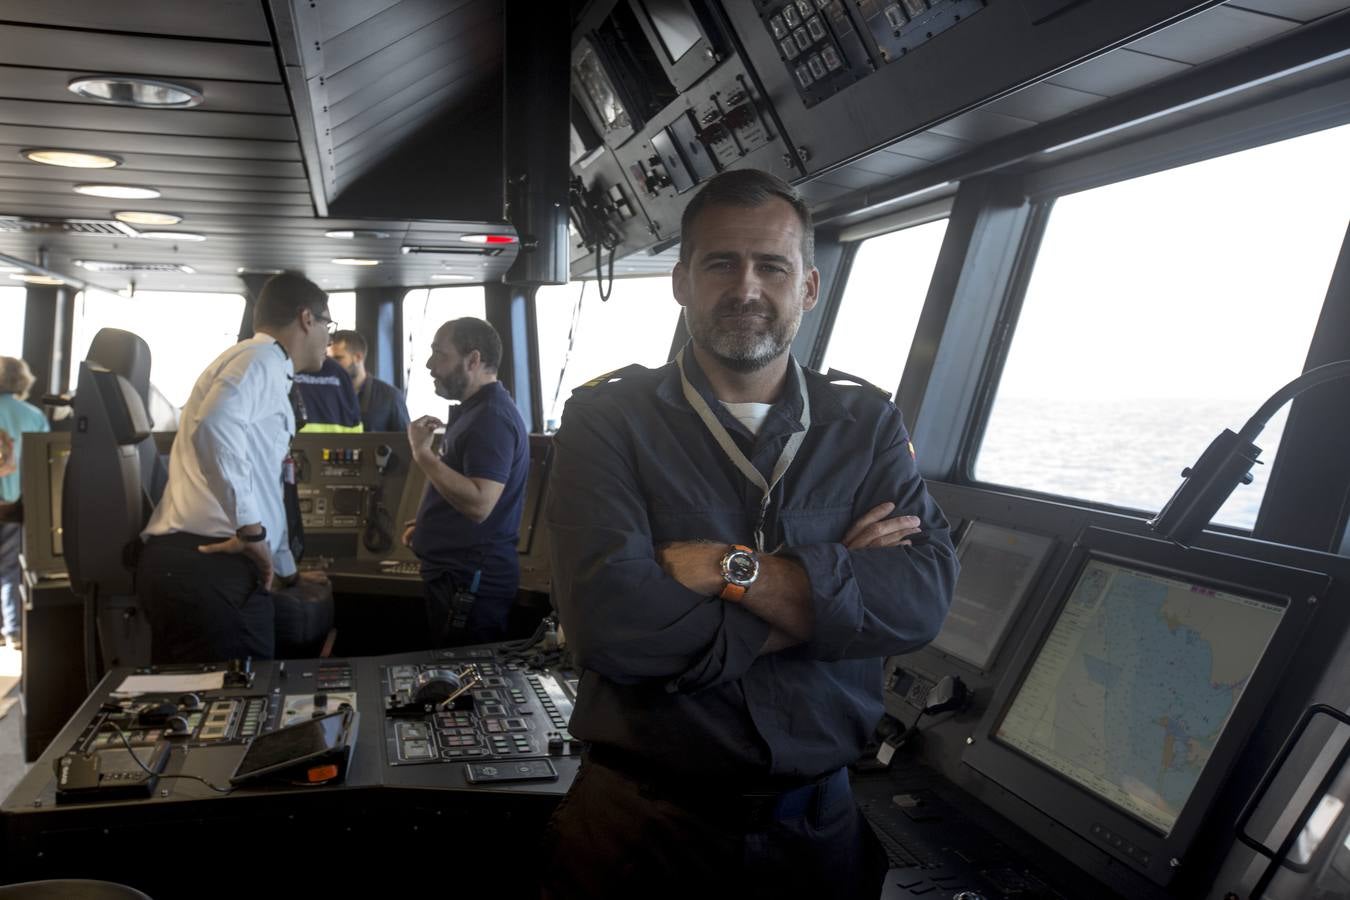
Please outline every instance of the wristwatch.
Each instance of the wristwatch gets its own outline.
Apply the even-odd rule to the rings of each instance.
[[[736,602],[742,599],[750,585],[754,583],[759,573],[759,558],[752,549],[743,545],[731,545],[728,551],[721,560],[720,567],[725,584],[719,596],[723,599]]]
[[[236,535],[243,543],[257,543],[262,542],[267,538],[267,534],[265,526],[259,524],[259,531],[255,534],[243,534],[236,531]]]

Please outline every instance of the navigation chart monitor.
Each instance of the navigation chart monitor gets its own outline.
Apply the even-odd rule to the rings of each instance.
[[[983,671],[989,668],[1054,543],[1053,539],[974,520],[967,527],[958,547],[961,568],[948,615],[941,630],[930,646]]]
[[[1325,592],[1326,576],[1248,559],[1179,548],[1163,541],[1088,528],[1067,561],[1036,630],[1041,640],[1027,642],[998,692],[965,761],[1091,841],[1164,883],[1170,879],[1168,860],[1182,855],[1290,656],[1307,617],[1307,604],[1291,601]]]

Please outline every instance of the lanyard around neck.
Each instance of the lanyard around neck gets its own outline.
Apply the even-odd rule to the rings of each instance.
[[[767,481],[740,449],[703,397],[691,384],[685,372],[683,349],[675,358],[680,374],[684,396],[728,458],[748,480],[762,491],[758,520],[754,532],[756,550],[764,552],[764,527],[773,489],[779,482],[794,459],[811,424],[810,405],[804,377],[799,366],[793,360],[789,361],[802,401],[802,411],[800,417],[801,430],[792,434],[786,443],[773,469],[771,479]]]

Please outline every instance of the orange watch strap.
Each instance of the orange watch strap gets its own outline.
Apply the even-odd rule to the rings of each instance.
[[[742,600],[746,593],[747,589],[740,585],[729,583],[724,584],[723,588],[719,595],[723,599],[733,602],[738,602]]]

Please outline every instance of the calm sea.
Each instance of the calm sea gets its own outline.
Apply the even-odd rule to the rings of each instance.
[[[1244,400],[1186,400],[1173,398],[1119,401],[998,397],[974,468],[977,480],[1143,510],[1150,515],[1158,511],[1181,482],[1180,470],[1190,465],[1225,427],[1237,432],[1260,404]],[[1287,407],[1273,418],[1255,442],[1262,449],[1261,464],[1254,467],[1254,484],[1239,487],[1215,517],[1216,523],[1244,528],[1252,528],[1286,418]]]

